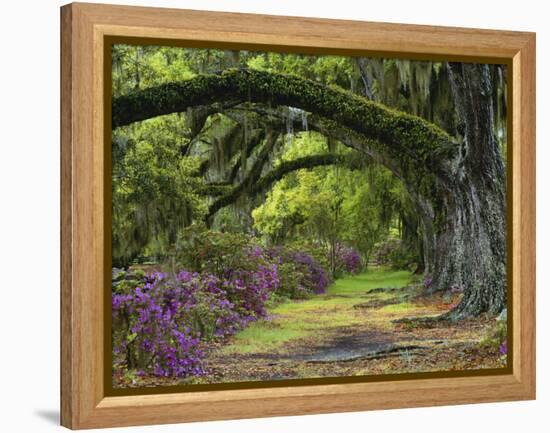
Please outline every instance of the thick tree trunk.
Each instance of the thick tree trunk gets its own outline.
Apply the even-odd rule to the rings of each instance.
[[[487,65],[452,63],[448,67],[460,128],[464,137],[458,157],[450,165],[451,175],[449,184],[442,185],[440,194],[442,201],[439,205],[443,218],[436,217],[434,223],[435,228],[430,247],[433,251],[434,288],[445,289],[455,287],[464,290],[464,296],[457,308],[450,313],[450,317],[457,318],[477,315],[484,312],[496,314],[506,307],[506,234],[505,169],[493,128],[493,110],[491,100],[491,81]]]

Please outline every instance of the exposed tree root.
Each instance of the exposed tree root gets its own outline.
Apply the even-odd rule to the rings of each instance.
[[[422,317],[414,317],[397,319],[392,321],[392,323],[405,325],[406,326],[416,328],[432,328],[440,325],[444,322],[451,324],[456,321],[447,316],[448,312],[438,316]]]

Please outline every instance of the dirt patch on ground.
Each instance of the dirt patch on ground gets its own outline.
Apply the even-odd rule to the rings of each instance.
[[[349,329],[343,328],[335,337],[321,344],[311,348],[307,354],[297,353],[292,355],[291,359],[299,361],[314,362],[345,362],[389,350],[393,345],[393,336],[389,333],[377,331],[357,332],[350,332]]]

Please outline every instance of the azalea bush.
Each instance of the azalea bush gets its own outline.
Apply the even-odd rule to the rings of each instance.
[[[182,269],[199,272],[208,272],[221,277],[226,276],[232,272],[242,270],[248,271],[256,269],[260,265],[266,265],[266,259],[262,254],[262,248],[254,237],[239,233],[229,233],[206,230],[201,227],[194,228],[183,233],[176,246],[176,264]]]
[[[221,342],[251,322],[267,316],[266,303],[276,298],[304,298],[327,291],[329,280],[326,270],[312,255],[292,247],[263,248],[255,238],[245,235],[207,231],[187,237],[187,249],[180,245],[176,259],[170,264],[171,272],[156,272],[146,275],[139,270],[124,274],[117,272],[113,279],[112,313],[114,358],[122,370],[141,372],[147,375],[181,377],[204,375],[203,359],[208,346],[216,342]]]
[[[278,266],[253,237],[242,234],[210,231],[202,231],[193,236],[185,249],[180,246],[181,252],[178,256],[178,265],[183,268],[203,274],[213,275],[221,281],[228,300],[232,303],[241,316],[262,317],[265,313],[265,304],[270,294],[279,284],[279,273]]]
[[[330,266],[330,261],[326,246],[321,243],[317,243],[305,240],[296,240],[285,245],[295,251],[307,254],[317,261],[322,268],[326,271],[327,275],[329,274]]]
[[[320,294],[325,292],[329,283],[328,275],[325,269],[309,254],[296,250],[291,247],[278,246],[271,249],[269,252],[270,257],[277,262],[280,270],[279,275],[279,286],[277,292],[278,295],[296,299],[301,299],[309,297],[314,294]]]
[[[116,359],[120,357],[128,370],[146,371],[158,376],[172,376],[183,377],[191,375],[199,375],[203,373],[201,362],[203,352],[200,347],[199,335],[192,335],[189,319],[195,303],[193,299],[194,285],[180,285],[167,281],[165,274],[157,273],[145,278],[144,285],[136,287],[131,293],[112,294],[113,351]]]
[[[216,340],[221,340],[241,329],[248,323],[266,315],[265,304],[270,294],[278,285],[277,267],[258,267],[251,272],[239,271],[230,278],[222,279],[212,274],[182,271],[172,278],[163,273],[155,273],[145,278],[144,283],[128,293],[114,293],[112,299],[114,353],[128,370],[136,369],[153,375],[183,377],[200,375],[204,373],[202,360],[207,343]]]
[[[336,265],[336,274],[340,275],[344,273],[355,274],[359,273],[362,269],[362,265],[361,256],[359,252],[352,248],[348,246],[341,244],[337,244],[335,253]]]
[[[204,231],[186,238],[188,248],[179,257],[181,265],[200,272],[209,272],[225,280],[235,282],[229,289],[228,298],[235,303],[243,302],[256,305],[253,309],[258,313],[263,314],[264,303],[254,301],[267,299],[261,279],[265,278],[269,280],[275,277],[271,273],[276,272],[278,280],[277,289],[273,295],[297,299],[305,298],[315,294],[324,293],[330,281],[326,269],[320,262],[326,262],[326,254],[323,248],[313,244],[297,243],[285,246],[279,246],[268,249],[264,248],[256,238],[240,233],[226,233],[211,231]],[[253,295],[253,300],[244,301],[249,295],[256,292],[259,296]]]

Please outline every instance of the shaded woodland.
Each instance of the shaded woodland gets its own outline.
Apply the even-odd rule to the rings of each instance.
[[[505,325],[494,325],[494,316],[506,317],[506,66],[495,65],[160,47],[115,45],[112,52],[113,336],[115,371],[131,375],[121,382],[141,383],[148,377],[225,379],[209,357],[248,333],[262,330],[263,323],[279,310],[290,324],[286,304],[316,307],[314,297],[351,296],[360,304],[334,306],[349,315],[351,325],[379,341],[382,327],[374,333],[358,316],[364,289],[380,279],[382,289],[398,289],[398,295],[369,296],[370,308],[404,304],[387,318],[408,327],[418,314],[464,331],[464,338],[494,340],[495,351],[474,357],[478,363],[496,366],[506,352]],[[280,342],[300,341],[303,347],[317,347],[300,327],[300,332]],[[471,333],[470,324],[488,326],[490,337]],[[395,372],[411,370],[410,363],[386,367]],[[315,331],[336,336],[342,330],[322,327]],[[351,372],[329,369],[320,375],[343,375]],[[396,348],[382,343],[375,347],[381,353]],[[365,375],[378,372],[362,363]],[[406,272],[396,283],[392,272]],[[270,379],[269,369],[257,378]],[[362,353],[369,361],[375,352]]]

